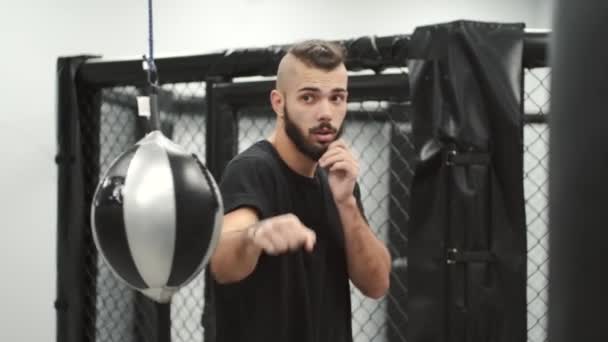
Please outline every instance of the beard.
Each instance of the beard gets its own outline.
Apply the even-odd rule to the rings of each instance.
[[[298,151],[314,161],[318,161],[327,150],[329,146],[325,145],[318,145],[307,140],[307,136],[313,134],[321,130],[331,130],[335,135],[333,141],[334,141],[340,138],[343,132],[343,124],[339,129],[333,126],[328,122],[322,122],[318,125],[308,130],[308,135],[305,134],[290,118],[286,105],[285,104],[284,109],[285,131],[287,135],[294,144]]]

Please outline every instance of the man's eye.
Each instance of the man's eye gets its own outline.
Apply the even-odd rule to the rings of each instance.
[[[313,102],[314,98],[313,96],[309,94],[306,94],[301,96],[301,100],[307,103],[309,103]]]
[[[335,95],[331,97],[331,101],[333,102],[340,103],[344,101],[345,99],[346,98],[342,95]]]

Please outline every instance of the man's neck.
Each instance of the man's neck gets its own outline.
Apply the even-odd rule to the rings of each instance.
[[[280,130],[276,130],[267,140],[274,146],[282,160],[287,164],[287,166],[295,172],[303,176],[313,178],[317,166],[317,162],[312,160],[308,157],[299,151],[295,145],[287,135],[280,132]]]

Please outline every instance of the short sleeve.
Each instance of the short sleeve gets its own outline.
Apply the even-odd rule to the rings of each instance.
[[[255,158],[239,158],[230,162],[225,169],[220,182],[220,193],[221,191],[224,207],[224,212],[227,213],[242,207],[250,207],[257,211],[260,219],[262,219],[270,217],[274,206],[275,188],[276,188],[273,176],[272,168],[263,160]]]

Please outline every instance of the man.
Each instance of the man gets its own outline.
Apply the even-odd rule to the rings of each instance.
[[[340,136],[347,109],[347,71],[344,64],[344,52],[339,46],[326,42],[313,40],[294,45],[281,60],[277,73],[276,88],[270,94],[271,105],[277,116],[275,129],[268,139],[257,142],[234,158],[227,167],[220,183],[225,209],[224,223],[220,241],[210,263],[211,282],[216,318],[217,342],[351,342],[352,338],[349,280],[365,295],[376,299],[382,297],[389,287],[390,257],[385,245],[375,237],[364,216],[357,184],[358,166],[354,157]]]

